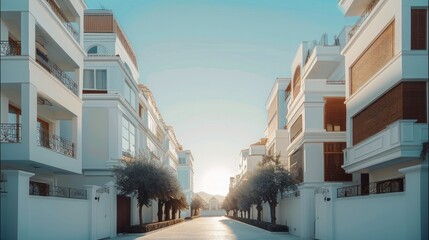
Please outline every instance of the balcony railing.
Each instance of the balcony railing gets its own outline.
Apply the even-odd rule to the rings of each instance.
[[[60,68],[51,60],[45,55],[40,51],[36,50],[36,61],[49,72],[55,77],[60,80],[60,82],[70,90],[76,95],[78,95],[78,86],[76,82],[75,82],[67,76],[65,72]]]
[[[87,199],[87,191],[84,189],[78,189],[63,187],[54,186],[48,185],[44,188],[40,188],[40,185],[35,183],[30,182],[29,190],[29,194],[32,195],[42,196],[59,197],[65,198],[80,199]]]
[[[398,179],[393,179],[382,181],[370,183],[369,185],[356,185],[339,188],[337,190],[337,198],[341,198],[359,196],[363,196],[371,194],[378,194],[398,192],[403,192],[405,189],[405,178],[396,178]]]
[[[65,15],[61,9],[54,0],[46,0],[46,1],[50,6],[53,11],[57,16],[61,22],[62,22],[65,27],[70,33],[78,42],[79,39],[79,34],[77,30],[73,27],[71,23]]]
[[[365,10],[361,15],[357,21],[348,34],[349,40],[351,39],[358,30],[363,23],[370,14],[375,7],[379,1],[380,0],[373,0],[368,6]]]
[[[0,126],[0,142],[16,143],[21,142],[21,124],[13,123],[1,123]]]
[[[48,148],[56,152],[67,156],[74,157],[75,157],[75,150],[74,143],[56,135],[51,135],[46,131],[39,128],[38,129],[38,136],[37,143],[38,145],[43,147]]]
[[[15,41],[1,41],[0,44],[0,56],[17,56],[21,55],[21,42]]]

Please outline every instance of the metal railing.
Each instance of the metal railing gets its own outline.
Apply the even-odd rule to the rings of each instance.
[[[403,192],[405,189],[405,178],[396,178],[398,179],[393,179],[382,181],[370,183],[369,185],[356,185],[339,188],[337,190],[337,198],[341,198],[359,196],[363,196],[371,194],[378,194],[398,192]]]
[[[291,192],[282,192],[281,195],[281,199],[290,198],[295,198],[300,197],[300,191],[295,191]]]
[[[375,7],[379,1],[380,0],[373,0],[368,6],[365,10],[361,15],[348,34],[349,40],[351,39],[358,30],[363,23],[370,14]]]
[[[15,123],[0,123],[0,142],[6,142],[13,143],[17,143],[22,141],[21,132],[21,124]]]
[[[80,199],[87,199],[87,191],[84,189],[78,189],[63,187],[47,185],[45,189],[41,189],[39,185],[34,183],[30,183],[29,190],[29,194],[32,195],[42,196],[59,197],[65,198]]]
[[[345,85],[345,80],[326,80],[326,84],[331,85]]]
[[[48,148],[56,152],[67,156],[74,157],[75,157],[75,154],[74,143],[56,135],[51,135],[46,131],[39,128],[38,129],[38,136],[37,143],[38,145],[43,147]]]
[[[49,72],[55,77],[65,86],[70,90],[76,95],[78,95],[78,86],[76,82],[69,78],[65,72],[60,68],[51,60],[45,55],[40,51],[36,50],[36,61]]]
[[[21,42],[15,41],[17,42],[7,41],[0,41],[0,56],[17,56],[21,55]]]
[[[70,33],[76,41],[79,41],[79,34],[77,30],[72,26],[72,24],[65,15],[61,9],[54,0],[46,0],[46,1],[50,6],[53,11],[65,27]]]

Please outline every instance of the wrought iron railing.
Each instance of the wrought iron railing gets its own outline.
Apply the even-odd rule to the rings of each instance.
[[[29,190],[29,194],[32,195],[42,196],[59,197],[65,198],[82,199],[87,199],[87,191],[84,189],[78,189],[63,187],[47,185],[46,189],[41,189],[39,185],[39,184],[34,183],[30,182]]]
[[[398,192],[403,192],[405,189],[405,178],[396,178],[398,179],[393,179],[382,181],[370,183],[369,185],[356,185],[343,187],[337,189],[337,198],[341,198],[358,196],[362,196],[372,194],[378,194]]]
[[[300,191],[295,191],[291,192],[282,192],[281,197],[282,199],[289,198],[295,198],[300,197]]]
[[[39,128],[38,129],[38,135],[37,144],[40,146],[51,149],[52,150],[61,154],[72,157],[75,157],[75,152],[74,143],[56,135],[51,135],[46,131]]]
[[[46,0],[46,1],[50,6],[53,11],[66,28],[74,38],[78,41],[79,39],[79,34],[77,30],[72,26],[72,24],[65,15],[61,9],[54,0]]]
[[[369,194],[378,194],[396,192],[403,192],[404,190],[404,178],[396,178],[398,179],[393,179],[382,181],[371,183],[369,185]]]
[[[21,124],[13,123],[0,123],[0,142],[5,142],[14,143],[21,142],[22,139],[21,134]]]
[[[361,15],[348,34],[349,39],[351,39],[358,30],[363,23],[370,14],[375,7],[379,1],[380,0],[373,0],[368,6],[365,10]]]
[[[15,41],[0,41],[0,56],[16,56],[21,55],[21,42]]]
[[[43,67],[48,71],[55,77],[60,80],[60,82],[70,90],[76,95],[78,95],[78,86],[76,82],[69,78],[65,72],[60,68],[51,60],[45,55],[40,51],[36,50],[36,61]]]

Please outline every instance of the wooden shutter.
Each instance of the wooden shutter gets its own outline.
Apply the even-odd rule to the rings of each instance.
[[[411,12],[411,49],[414,50],[423,50],[427,49],[427,45],[426,47],[427,41],[427,10],[425,9],[412,9]]]

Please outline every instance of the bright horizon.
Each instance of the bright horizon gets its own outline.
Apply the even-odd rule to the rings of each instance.
[[[229,177],[238,174],[239,152],[264,136],[264,131],[267,125],[265,103],[276,77],[290,77],[290,65],[301,42],[319,40],[322,34],[327,32],[330,43],[346,24],[350,25],[354,23],[353,19],[346,19],[338,6],[338,0],[271,1],[267,0],[208,0],[204,1],[192,0],[175,1],[137,0],[85,0],[89,9],[103,8],[112,10],[130,42],[137,56],[141,82],[147,85],[153,93],[158,107],[166,123],[173,126],[179,142],[186,149],[191,150],[194,157],[194,192],[203,191],[212,194],[226,195],[229,187]]]

